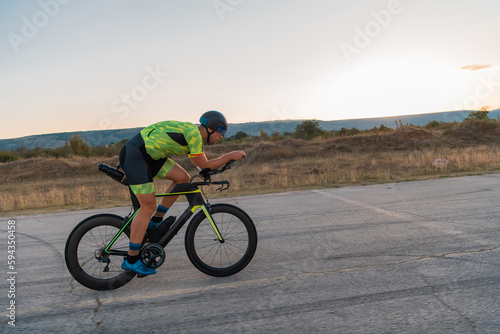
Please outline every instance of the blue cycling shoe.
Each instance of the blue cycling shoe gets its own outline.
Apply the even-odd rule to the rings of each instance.
[[[125,259],[126,260],[122,263],[121,267],[123,270],[132,271],[141,275],[147,276],[148,275],[156,274],[157,272],[155,269],[149,268],[143,264],[141,260],[139,260],[133,264],[131,264]]]

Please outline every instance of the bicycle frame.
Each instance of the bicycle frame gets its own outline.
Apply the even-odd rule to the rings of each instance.
[[[225,242],[220,232],[211,215],[209,202],[205,200],[201,191],[196,184],[190,183],[184,183],[175,186],[170,193],[155,194],[155,197],[174,196],[185,195],[189,203],[188,207],[169,229],[166,234],[162,237],[158,243],[164,248],[172,239],[197,210],[201,208],[211,225],[221,244]],[[130,224],[141,208],[138,208],[106,247],[104,250],[104,254],[115,255],[120,255],[127,256],[127,251],[113,251],[111,248],[117,239]]]

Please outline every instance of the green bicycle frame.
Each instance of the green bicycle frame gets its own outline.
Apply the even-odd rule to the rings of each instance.
[[[175,222],[161,239],[158,243],[163,247],[167,245],[194,213],[200,208],[201,208],[211,225],[219,241],[223,244],[224,240],[219,230],[212,217],[210,210],[210,205],[204,198],[199,188],[191,183],[187,183],[185,184],[179,184],[175,186],[170,193],[155,194],[155,197],[174,196],[185,195],[189,203],[188,208],[183,213]],[[117,239],[130,224],[140,209],[139,207],[133,214],[105,248],[104,253],[112,255],[124,255],[122,251],[113,251],[111,248]]]

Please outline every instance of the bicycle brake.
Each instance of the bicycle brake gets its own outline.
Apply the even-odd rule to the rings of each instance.
[[[221,187],[217,189],[216,190],[216,191],[220,191],[221,192],[228,189],[230,186],[229,182],[227,181],[222,181],[218,183],[221,184]]]
[[[224,185],[221,185],[221,187],[216,189],[216,191],[220,191],[221,192],[228,189],[229,187],[230,186],[226,184],[222,184]]]

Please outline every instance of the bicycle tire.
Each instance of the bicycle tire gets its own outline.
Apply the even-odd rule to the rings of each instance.
[[[101,254],[103,249],[123,226],[123,218],[112,214],[100,214],[87,218],[78,224],[69,235],[65,248],[65,259],[66,265],[73,278],[85,287],[95,290],[112,290],[120,287],[124,285],[134,278],[136,274],[132,272],[122,270],[121,265],[124,257],[115,255],[106,257],[110,261],[108,265],[109,271],[105,271],[106,263],[98,260],[96,255]],[[119,237],[115,242],[112,248],[115,250],[127,250],[129,245],[129,227]]]
[[[211,207],[211,214],[221,234],[224,239],[224,243],[220,243],[204,212],[199,212],[191,221],[187,228],[185,238],[185,246],[188,257],[194,266],[202,272],[208,275],[219,277],[229,276],[237,273],[246,267],[252,259],[257,249],[257,232],[252,220],[245,212],[236,206],[225,204],[216,204]]]

